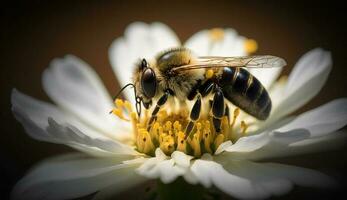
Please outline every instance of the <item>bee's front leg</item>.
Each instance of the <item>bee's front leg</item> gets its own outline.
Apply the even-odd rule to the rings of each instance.
[[[170,92],[169,91],[165,91],[165,93],[161,96],[156,105],[156,106],[152,112],[151,117],[148,123],[147,130],[149,131],[151,127],[152,124],[156,118],[156,116],[159,111],[161,107],[162,106],[166,103],[168,98],[170,94]]]
[[[216,87],[216,89],[213,100],[212,104],[212,108],[213,120],[214,127],[217,133],[221,131],[221,119],[225,113],[224,104],[224,96],[222,91],[220,87]]]

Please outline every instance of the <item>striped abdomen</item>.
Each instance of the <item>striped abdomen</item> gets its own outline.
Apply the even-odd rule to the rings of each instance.
[[[233,68],[225,67],[219,79],[219,84],[222,88],[223,93],[226,99],[227,99],[235,105],[243,110],[249,114],[261,120],[267,119],[270,113],[272,104],[268,93],[258,79],[253,76],[246,70],[242,68]]]

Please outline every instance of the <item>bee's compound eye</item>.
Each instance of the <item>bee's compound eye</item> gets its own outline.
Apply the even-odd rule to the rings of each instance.
[[[149,68],[147,68],[143,71],[142,75],[141,82],[142,89],[147,98],[152,98],[155,96],[157,84],[156,77],[154,72],[153,69]]]

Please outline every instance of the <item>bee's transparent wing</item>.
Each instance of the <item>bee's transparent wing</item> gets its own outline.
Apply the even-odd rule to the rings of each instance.
[[[286,61],[280,57],[268,55],[264,55],[262,56],[254,56],[232,57],[226,57],[210,56],[198,57],[197,62],[193,64],[185,65],[178,67],[177,67],[172,70],[177,71],[182,71],[195,69],[206,68],[230,67],[234,67],[257,68],[267,68],[282,67],[286,65]]]

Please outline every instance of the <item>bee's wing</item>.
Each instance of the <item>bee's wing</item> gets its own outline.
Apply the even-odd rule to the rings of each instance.
[[[230,67],[234,67],[257,68],[265,68],[282,67],[286,65],[286,61],[283,59],[279,57],[269,55],[266,55],[262,56],[254,56],[232,57],[226,57],[210,56],[198,57],[196,63],[187,65],[180,66],[173,69],[175,71],[182,71],[195,69],[206,68]]]

